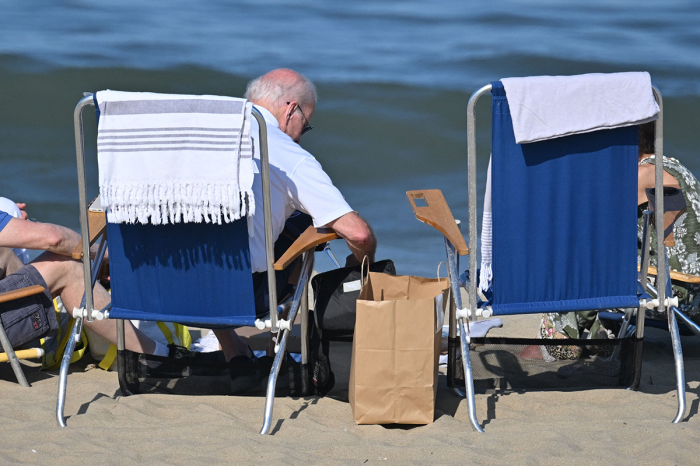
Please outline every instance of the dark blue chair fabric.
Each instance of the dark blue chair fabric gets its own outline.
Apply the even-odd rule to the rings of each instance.
[[[546,141],[519,145],[515,140],[509,107],[502,82],[493,82],[492,126],[493,294],[493,309],[494,315],[638,307],[637,284],[637,181],[638,127],[634,126],[569,136]]]
[[[247,226],[245,219],[226,224],[184,223],[161,225],[125,224],[107,224],[113,307],[109,318],[149,320],[220,326],[252,326],[256,319]]]

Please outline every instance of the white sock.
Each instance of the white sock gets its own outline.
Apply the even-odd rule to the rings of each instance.
[[[155,341],[155,345],[156,345],[153,355],[159,356],[166,357],[169,355],[169,350],[168,346],[161,343],[157,341]]]

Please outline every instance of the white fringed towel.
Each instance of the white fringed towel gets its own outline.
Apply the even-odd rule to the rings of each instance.
[[[659,108],[654,98],[650,75],[646,72],[627,72],[607,74],[588,74],[573,76],[543,76],[520,78],[506,78],[502,79],[511,113],[516,142],[520,144],[539,141],[564,136],[645,123],[658,119]]]
[[[247,215],[253,215],[255,206],[252,189],[255,167],[250,133],[252,104],[246,100],[228,97],[119,92],[106,90],[98,92],[96,97],[100,113],[98,131],[98,159],[101,202],[111,223],[143,223],[160,224],[186,222],[231,222]]]

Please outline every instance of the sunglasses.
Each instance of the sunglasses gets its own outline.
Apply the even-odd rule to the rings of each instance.
[[[301,136],[307,133],[313,129],[314,127],[310,125],[308,120],[303,112],[301,108],[301,106],[297,105],[297,110],[299,110],[304,120],[304,124],[301,132]],[[292,102],[287,102],[287,106],[288,105]]]

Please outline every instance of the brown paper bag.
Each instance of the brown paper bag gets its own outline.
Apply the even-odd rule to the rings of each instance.
[[[356,323],[353,344],[349,391],[349,398],[355,422],[359,424],[429,424],[433,422],[438,376],[438,364],[445,307],[448,303],[448,281],[410,276],[393,276],[370,272],[363,286],[357,305]]]

